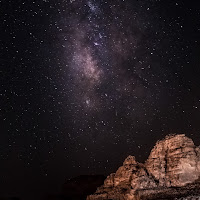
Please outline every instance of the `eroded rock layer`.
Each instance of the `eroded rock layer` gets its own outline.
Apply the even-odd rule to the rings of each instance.
[[[88,196],[86,200],[104,200],[108,199],[117,200],[127,200],[150,199],[158,199],[159,194],[165,200],[164,196],[170,195],[170,199],[177,198],[181,198],[181,195],[185,196],[194,194],[194,195],[200,194],[199,183],[198,183],[200,175],[200,148],[195,146],[192,140],[183,134],[178,135],[173,135],[167,136],[164,140],[158,141],[152,150],[146,162],[143,164],[136,161],[134,156],[128,156],[121,167],[114,173],[107,177],[102,186],[98,188],[95,194]],[[188,189],[191,184],[192,189]]]

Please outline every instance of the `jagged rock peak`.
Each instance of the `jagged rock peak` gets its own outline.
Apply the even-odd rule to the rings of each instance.
[[[193,139],[191,139],[184,135],[186,134],[172,134],[168,135],[162,140],[157,141],[156,144],[152,150],[153,152],[155,148],[160,148],[162,145],[163,147],[162,149],[166,150],[168,149],[172,150],[176,148],[181,148],[186,146],[190,147],[194,147],[195,146],[192,140]]]
[[[104,182],[104,185],[98,188],[95,194],[88,196],[87,200],[104,200],[108,199],[117,200],[131,200],[148,199],[147,196],[158,196],[155,198],[159,200],[158,195],[171,195],[175,194],[178,195],[177,190],[174,190],[174,187],[180,187],[184,189],[186,195],[188,191],[191,193],[190,189],[187,188],[187,185],[193,184],[192,188],[199,187],[197,191],[199,191],[200,185],[198,182],[200,175],[200,148],[195,146],[192,140],[183,134],[177,134],[179,135],[172,134],[174,135],[168,135],[162,140],[158,141],[152,150],[145,164],[140,163],[136,161],[134,156],[128,156],[123,163],[123,164],[116,172],[111,174]],[[194,184],[198,183],[197,186]]]
[[[200,165],[199,148],[194,145],[193,140],[185,136],[185,134],[180,134],[178,135],[172,135],[166,136],[165,140],[158,141],[152,150],[145,164],[147,171],[159,182],[159,186],[168,186],[166,187],[175,186],[183,186],[187,184],[187,183],[191,183],[197,179],[198,179],[200,171]]]
[[[136,156],[133,156],[129,155],[125,160],[123,163],[124,167],[126,165],[136,165],[137,163],[135,157]]]

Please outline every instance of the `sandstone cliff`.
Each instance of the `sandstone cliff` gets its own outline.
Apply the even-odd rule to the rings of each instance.
[[[117,200],[127,200],[150,199],[170,199],[179,198],[190,195],[200,195],[200,184],[198,183],[200,175],[200,148],[195,146],[192,140],[183,134],[178,135],[173,135],[167,136],[163,141],[158,141],[152,150],[146,162],[143,164],[136,161],[134,156],[128,156],[121,167],[114,173],[107,177],[102,186],[98,188],[95,194],[88,196],[86,200],[104,200],[108,199]]]

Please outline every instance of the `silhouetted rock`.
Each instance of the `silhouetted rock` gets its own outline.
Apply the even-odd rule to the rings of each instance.
[[[86,200],[87,195],[89,195],[95,192],[97,188],[103,184],[106,177],[102,175],[83,175],[76,177],[66,181],[67,182],[63,185],[61,194],[55,195],[51,195],[47,196],[44,200]]]
[[[76,200],[86,199],[87,195],[94,193],[99,186],[102,185],[105,179],[105,176],[101,175],[82,175],[75,178],[68,180],[64,185],[62,191],[62,196],[66,199],[74,199],[72,200],[78,199]]]
[[[199,147],[196,147],[191,139],[182,134],[180,135],[173,135],[167,136],[163,141],[158,141],[152,150],[145,164],[137,163],[134,156],[128,156],[121,167],[114,173],[107,177],[102,186],[98,188],[95,194],[88,196],[86,200],[107,200],[105,199],[119,200],[160,199],[172,199],[184,197],[189,199],[193,198],[200,198],[200,188],[199,178],[200,176],[200,151]]]

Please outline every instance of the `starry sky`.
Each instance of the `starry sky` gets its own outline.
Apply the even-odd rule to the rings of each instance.
[[[65,180],[83,174],[108,174],[115,171],[129,154],[134,155],[138,161],[144,162],[155,142],[170,133],[185,133],[194,140],[196,144],[200,144],[200,67],[200,5],[198,1],[152,0],[53,0],[0,0],[0,61],[1,65],[0,70],[1,81],[0,94],[0,121],[1,125],[0,144],[0,196],[18,196],[24,199],[38,198],[50,193],[59,193],[61,187]]]

